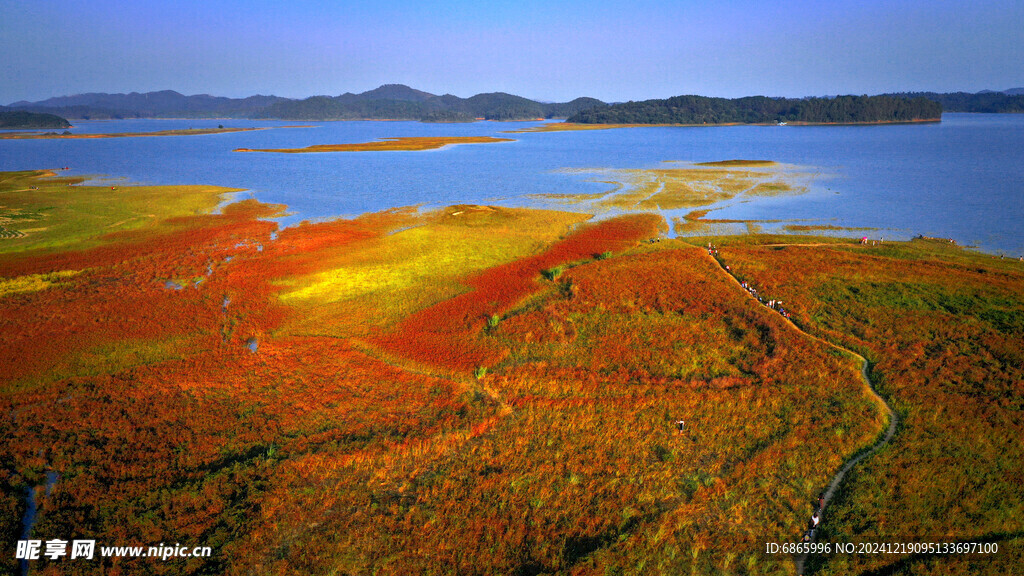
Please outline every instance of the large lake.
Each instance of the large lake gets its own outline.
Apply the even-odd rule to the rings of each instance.
[[[485,203],[521,206],[561,207],[553,202],[536,199],[536,194],[596,193],[610,187],[562,168],[659,168],[667,161],[700,162],[734,159],[764,159],[797,166],[816,175],[805,194],[735,199],[712,206],[712,218],[799,221],[804,224],[879,228],[868,235],[903,240],[919,234],[953,239],[993,253],[1024,255],[1024,115],[945,114],[941,123],[909,125],[815,126],[655,127],[588,131],[502,134],[538,123],[429,124],[412,122],[323,122],[300,128],[283,128],[299,123],[237,120],[133,120],[77,123],[72,133],[127,132],[215,126],[270,126],[276,129],[211,135],[96,139],[0,140],[0,170],[70,167],[69,175],[101,175],[143,184],[212,184],[238,188],[263,201],[287,204],[292,212],[285,225],[306,219],[353,215],[401,206],[435,207],[458,203]],[[510,143],[455,146],[433,151],[296,154],[236,153],[235,148],[278,148],[370,141],[381,137],[428,136],[495,136],[516,138]],[[688,211],[665,213],[670,218]]]

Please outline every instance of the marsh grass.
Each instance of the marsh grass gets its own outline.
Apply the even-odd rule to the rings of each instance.
[[[11,174],[0,183],[0,218],[6,219],[5,227],[23,233],[22,237],[10,238],[0,242],[0,254],[42,249],[57,250],[72,246],[79,249],[98,245],[117,238],[117,234],[139,233],[154,229],[159,225],[172,225],[173,221],[163,222],[179,216],[209,213],[218,205],[223,195],[237,190],[207,186],[184,186],[164,187],[150,186],[128,187],[82,186],[83,178],[55,178],[51,172],[30,171]]]
[[[0,298],[14,294],[35,292],[46,289],[59,284],[62,280],[74,277],[82,271],[76,270],[62,270],[60,271],[43,274],[33,274],[15,277],[8,279],[0,279]]]
[[[596,208],[637,211],[675,210],[710,205],[740,196],[771,196],[783,194],[796,194],[806,192],[806,181],[812,176],[795,168],[768,161],[727,161],[688,165],[677,168],[636,169],[580,169],[564,170],[568,173],[596,176],[600,181],[610,183],[614,188],[599,196],[586,195],[570,199],[575,202],[587,201]],[[564,197],[554,197],[555,201],[567,201]]]
[[[829,513],[829,537],[839,541],[996,541],[1009,548],[1007,556],[976,562],[960,556],[879,558],[874,556],[833,557],[818,562],[818,574],[864,573],[892,568],[893,573],[997,574],[1019,561],[1020,551],[1012,548],[1010,534],[1021,533],[1020,484],[1012,471],[1022,469],[1024,454],[1007,440],[1024,432],[1022,395],[1024,335],[1024,266],[962,250],[945,242],[918,240],[869,248],[856,246],[767,248],[740,245],[721,250],[734,269],[783,298],[797,312],[799,322],[822,335],[857,350],[872,360],[872,378],[900,414],[903,423],[892,445],[866,461]]]
[[[765,541],[791,541],[805,524],[810,502],[842,463],[875,438],[884,421],[860,380],[858,363],[798,331],[739,289],[701,249],[679,241],[645,242],[664,228],[657,216],[641,214],[583,224],[586,216],[465,206],[424,214],[400,211],[278,229],[260,217],[280,209],[248,201],[227,206],[220,215],[191,213],[218,200],[215,188],[163,188],[162,209],[144,231],[94,236],[81,232],[88,214],[73,215],[47,251],[25,238],[6,240],[0,266],[10,286],[31,287],[0,298],[0,362],[5,368],[1,399],[0,478],[3,536],[16,540],[26,487],[53,469],[62,476],[33,533],[46,539],[86,533],[100,541],[196,541],[220,550],[216,559],[200,563],[121,562],[123,573],[632,574],[792,574],[791,560],[760,554]],[[1019,533],[1018,453],[1020,272],[1009,262],[985,260],[925,241],[869,251],[832,239],[817,247],[775,246],[785,237],[715,238],[732,269],[787,300],[801,326],[863,352],[907,423],[895,445],[869,460],[834,511],[835,534],[851,539]],[[109,225],[129,216],[134,190],[91,189],[92,198],[57,201],[41,184],[42,195],[5,187],[23,211],[96,209]],[[204,282],[179,291],[162,289],[160,279],[202,277]],[[93,570],[92,564],[46,564],[39,571]],[[849,558],[854,574],[884,560]],[[247,338],[259,338],[258,355],[243,348]],[[59,244],[81,233],[88,246]],[[13,574],[17,563],[8,555],[0,567]],[[542,279],[541,270],[563,269],[558,278]],[[24,177],[0,174],[0,187]]]
[[[562,274],[564,270],[560,265],[555,267],[549,268],[541,270],[541,275],[545,280],[553,281],[558,278]]]

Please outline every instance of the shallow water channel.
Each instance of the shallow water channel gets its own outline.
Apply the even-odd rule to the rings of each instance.
[[[38,494],[43,491],[43,500],[49,500],[50,496],[60,477],[58,473],[54,471],[47,471],[46,474],[44,484],[40,486],[30,486],[25,488],[26,510],[22,520],[22,524],[23,528],[20,539],[27,540],[31,538],[32,531],[38,519],[40,502]],[[28,561],[23,559],[19,561],[22,576],[27,576],[30,570]]]

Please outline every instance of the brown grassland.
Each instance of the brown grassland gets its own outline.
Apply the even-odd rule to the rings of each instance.
[[[0,539],[13,551],[31,490],[41,505],[32,538],[95,538],[100,545],[156,545],[161,542],[214,547],[209,559],[34,560],[32,574],[751,574],[793,574],[793,557],[764,554],[764,543],[797,540],[819,493],[843,462],[872,443],[886,426],[885,414],[861,380],[859,362],[808,333],[856,351],[872,360],[871,376],[904,419],[896,441],[858,467],[825,519],[826,540],[1000,541],[996,558],[887,556],[811,558],[820,574],[1002,574],[1021,563],[1021,436],[1024,266],[925,241],[862,247],[840,239],[822,239],[817,246],[785,246],[801,239],[752,237],[655,241],[668,226],[661,217],[644,213],[597,221],[578,213],[463,205],[425,213],[404,209],[280,229],[270,218],[286,209],[246,199],[213,212],[225,190],[211,187],[92,187],[41,172],[0,173],[0,222],[11,234],[0,240]],[[714,241],[734,273],[784,301],[802,330],[748,296],[699,245]],[[0,556],[0,571],[17,571],[13,553]],[[60,475],[50,494],[42,487],[50,470]]]
[[[509,142],[514,139],[489,137],[455,136],[451,137],[406,137],[384,138],[379,141],[347,144],[316,145],[300,148],[266,149],[253,149],[243,148],[235,149],[236,152],[263,152],[296,153],[346,152],[373,151],[418,151],[438,149],[447,146],[461,144]]]

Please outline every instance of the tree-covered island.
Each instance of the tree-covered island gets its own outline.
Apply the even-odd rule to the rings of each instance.
[[[831,98],[788,99],[759,96],[730,99],[687,95],[668,98],[600,106],[581,111],[569,117],[567,122],[585,124],[757,124],[785,122],[827,124],[940,121],[943,107],[937,102],[924,98],[909,99],[886,96],[839,96]]]

